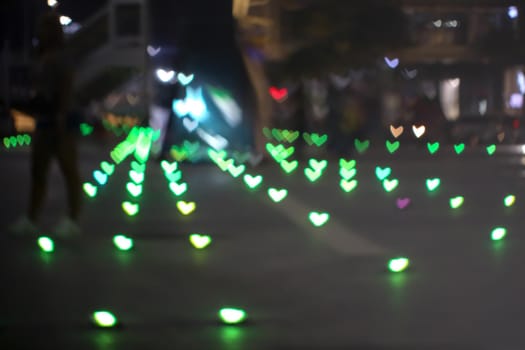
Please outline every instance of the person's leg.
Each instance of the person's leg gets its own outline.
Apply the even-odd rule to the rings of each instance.
[[[47,178],[51,159],[53,154],[54,138],[48,131],[37,131],[34,136],[32,142],[31,165],[31,185],[29,205],[27,214],[29,219],[34,223],[36,222],[40,213],[45,196],[47,187]]]
[[[77,221],[80,215],[82,194],[80,177],[78,167],[77,147],[76,136],[74,133],[68,133],[62,137],[58,144],[57,155],[60,168],[65,179],[69,206],[69,216],[73,221]]]
[[[160,130],[160,136],[158,140],[152,145],[152,154],[156,157],[164,158],[164,148],[165,140],[168,136],[167,134],[169,130],[169,121],[171,110],[162,106],[154,104],[150,108],[150,116],[149,125],[155,130]]]

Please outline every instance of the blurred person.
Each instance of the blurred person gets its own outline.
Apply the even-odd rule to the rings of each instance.
[[[330,86],[328,97],[328,101],[330,108],[327,121],[327,125],[330,136],[328,145],[329,149],[337,154],[345,154],[348,150],[350,142],[347,140],[347,136],[343,131],[341,127],[341,123],[343,119],[343,108],[349,88],[348,87],[342,88],[338,88]]]
[[[153,93],[151,97],[151,103],[149,109],[149,126],[156,130],[160,131],[159,139],[152,145],[152,153],[158,161],[168,159],[170,150],[177,132],[181,132],[181,121],[174,113],[172,109],[172,103],[174,99],[182,99],[186,96],[184,90],[181,85],[174,82],[162,82],[158,78],[153,81]],[[156,65],[169,67],[165,69],[173,69],[180,70],[180,65],[171,57],[163,59],[159,65],[156,60],[152,60]]]
[[[202,129],[212,134],[220,135],[228,140],[228,147],[242,149],[247,148],[254,149],[253,132],[254,98],[253,89],[242,56],[237,23],[233,16],[233,2],[229,0],[216,0],[203,3],[192,0],[155,0],[151,3],[159,6],[151,6],[156,9],[158,18],[167,11],[165,6],[175,9],[172,21],[174,28],[164,35],[170,34],[164,41],[170,42],[175,49],[177,64],[174,68],[179,72],[186,74],[194,74],[194,78],[189,86],[195,89],[202,86],[203,92],[203,98],[212,117],[204,117],[199,123]],[[224,92],[240,111],[239,119],[234,121],[228,121],[211,100],[211,88]],[[175,120],[176,124],[181,121]]]
[[[366,111],[367,113],[364,97],[356,91],[350,91],[343,97],[342,106],[342,111],[341,118],[339,122],[339,129],[343,139],[340,150],[343,154],[347,154],[353,143],[356,138],[363,139],[364,137],[364,129],[367,117]]]
[[[36,128],[31,147],[31,181],[29,203],[26,214],[17,220],[10,228],[11,232],[17,234],[34,234],[37,229],[36,225],[41,211],[47,188],[47,178],[52,158],[56,157],[65,180],[69,207],[68,215],[61,220],[53,232],[59,236],[65,237],[81,233],[78,222],[81,206],[81,184],[77,161],[77,144],[76,140],[78,128],[70,112],[71,108],[73,84],[73,69],[66,58],[64,50],[64,36],[58,15],[50,11],[40,16],[36,27],[38,43],[38,50],[35,61],[33,81],[34,97],[31,105],[35,108]]]
[[[430,83],[423,83],[423,93],[419,94],[413,106],[414,124],[418,125],[424,125],[426,129],[423,139],[430,142],[439,141],[443,140],[445,135],[446,119],[440,105],[435,87]]]
[[[305,104],[306,92],[306,88],[303,81],[299,80],[297,84],[297,89],[291,93],[288,99],[292,109],[292,116],[291,129],[298,131],[301,136],[308,130],[308,123],[306,113]],[[305,146],[304,142],[300,142],[295,145],[296,151],[296,155],[299,159],[303,157],[305,150]]]

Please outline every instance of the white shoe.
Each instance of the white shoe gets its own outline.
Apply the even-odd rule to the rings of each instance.
[[[8,231],[12,234],[16,236],[32,235],[36,235],[38,233],[38,229],[34,223],[26,216],[22,216],[17,219],[13,224],[9,226]]]
[[[53,232],[56,236],[63,238],[67,238],[77,236],[81,234],[81,230],[79,226],[76,222],[69,218],[62,218],[55,228]]]

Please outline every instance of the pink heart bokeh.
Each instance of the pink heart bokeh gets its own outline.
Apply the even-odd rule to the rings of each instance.
[[[410,198],[399,198],[396,200],[396,204],[399,209],[404,209],[409,205],[411,201]]]

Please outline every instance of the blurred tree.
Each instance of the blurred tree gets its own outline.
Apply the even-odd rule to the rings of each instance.
[[[282,23],[285,36],[291,38],[298,48],[290,54],[283,67],[285,72],[294,75],[299,75],[344,69],[351,65],[361,66],[371,64],[376,59],[406,44],[408,40],[406,18],[400,7],[387,0],[348,1],[332,0],[306,2],[301,9],[291,12],[287,19],[287,23]],[[313,67],[317,72],[311,72]]]

